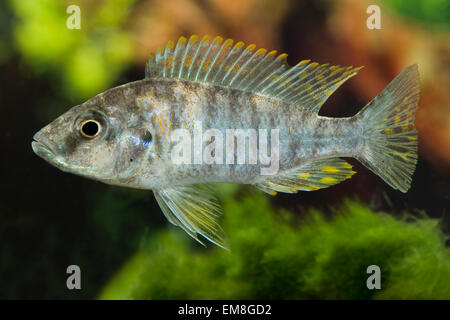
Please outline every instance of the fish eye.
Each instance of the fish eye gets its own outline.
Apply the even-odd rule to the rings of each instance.
[[[147,130],[146,131],[143,136],[143,145],[146,147],[150,145],[153,139],[153,137],[151,133]]]
[[[102,130],[102,126],[100,122],[96,120],[92,119],[89,119],[82,122],[79,127],[79,130],[82,136],[86,138],[90,139],[94,138],[99,135]]]

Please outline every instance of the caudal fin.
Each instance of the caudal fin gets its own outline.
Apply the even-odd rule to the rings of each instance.
[[[395,189],[405,192],[409,189],[417,161],[417,151],[418,147],[417,132],[414,124],[414,120],[419,98],[419,75],[417,65],[411,65],[403,71],[376,97],[362,109],[358,115],[363,131],[365,142],[361,152],[357,157],[364,165],[379,176],[388,184]]]

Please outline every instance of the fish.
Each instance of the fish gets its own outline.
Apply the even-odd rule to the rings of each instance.
[[[350,179],[355,172],[344,157],[355,158],[392,187],[404,193],[410,188],[418,157],[418,134],[414,122],[420,94],[418,65],[408,66],[389,83],[385,89],[354,116],[339,118],[318,115],[321,106],[345,81],[354,76],[362,67],[332,65],[303,60],[293,66],[287,65],[287,54],[271,51],[220,37],[187,37],[180,37],[176,43],[170,41],[151,54],[145,68],[145,78],[109,89],[70,109],[35,134],[31,146],[36,154],[58,169],[108,184],[152,191],[163,213],[171,224],[179,227],[201,244],[206,240],[225,249],[230,249],[230,243],[219,221],[223,210],[211,185],[218,183],[246,184],[254,186],[271,195],[320,190]]]

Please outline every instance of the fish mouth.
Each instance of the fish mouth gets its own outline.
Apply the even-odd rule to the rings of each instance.
[[[35,135],[31,144],[33,151],[39,156],[45,159],[49,159],[53,157],[54,153],[52,149],[49,145],[49,143],[46,143],[41,140],[36,139],[36,135]]]
[[[32,148],[33,150],[36,154],[45,158],[49,158],[49,157],[53,156],[53,152],[49,147],[38,141],[33,141],[32,144]]]

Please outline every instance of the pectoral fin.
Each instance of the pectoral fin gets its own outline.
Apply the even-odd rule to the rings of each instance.
[[[203,243],[198,237],[198,233],[215,244],[225,249],[229,249],[225,234],[219,224],[218,220],[222,213],[222,209],[212,192],[203,186],[197,186],[191,185],[189,186],[180,186],[157,190],[154,191],[155,197],[163,212],[167,219],[173,224],[181,228],[193,238],[203,245]]]
[[[332,186],[349,178],[355,173],[349,163],[339,158],[333,158],[329,159],[323,159],[310,162],[285,172],[272,176],[266,177],[254,183],[254,185],[263,191],[272,195],[276,195],[277,192],[291,193],[295,193],[299,190],[304,191],[313,191]]]

